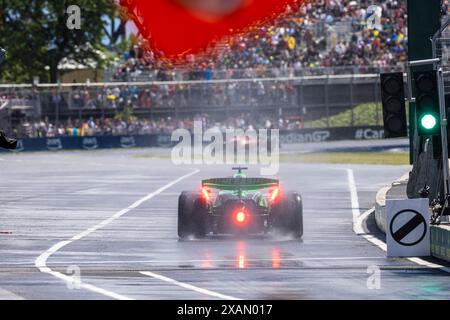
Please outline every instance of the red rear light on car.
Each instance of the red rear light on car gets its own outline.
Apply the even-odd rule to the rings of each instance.
[[[203,199],[203,200],[208,203],[211,201],[211,192],[208,188],[204,187],[203,186],[201,191]]]
[[[273,189],[270,194],[270,201],[272,204],[277,202],[279,198],[280,192],[279,187],[277,187]]]
[[[241,224],[245,222],[246,220],[246,216],[244,212],[242,211],[238,211],[235,216],[235,218],[236,222],[241,223]]]

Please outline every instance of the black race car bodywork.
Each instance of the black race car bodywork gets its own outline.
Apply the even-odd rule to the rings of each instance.
[[[235,168],[240,171],[232,178],[216,178],[202,181],[201,191],[197,192],[184,191],[179,197],[178,212],[178,236],[183,239],[193,236],[199,238],[212,234],[255,234],[266,233],[272,230],[277,230],[284,233],[288,233],[296,237],[301,237],[303,233],[302,200],[300,195],[295,192],[283,192],[280,188],[278,180],[262,178],[248,178],[241,172],[246,168]]]

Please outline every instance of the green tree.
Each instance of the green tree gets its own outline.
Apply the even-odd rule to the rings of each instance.
[[[58,65],[63,61],[71,61],[85,65],[94,66],[101,69],[106,61],[102,44],[108,20],[104,18],[115,16],[116,10],[113,0],[0,0],[0,46],[5,48],[8,52],[7,60],[0,70],[0,80],[7,82],[30,82],[34,76],[38,76],[42,81],[58,82]],[[69,29],[66,24],[70,16],[67,12],[67,8],[72,5],[77,5],[81,10],[81,29]]]

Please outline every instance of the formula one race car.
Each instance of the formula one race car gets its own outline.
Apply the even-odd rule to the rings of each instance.
[[[242,172],[248,168],[232,168],[238,172],[231,178],[219,178],[203,180],[200,192],[191,192],[185,191],[179,196],[178,209],[178,235],[182,240],[191,237],[202,238],[209,234],[265,234],[273,230],[299,238],[303,235],[303,212],[301,196],[295,192],[283,192],[280,188],[278,180],[265,178],[249,178]]]

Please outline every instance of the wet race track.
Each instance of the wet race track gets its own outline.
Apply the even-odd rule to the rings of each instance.
[[[282,163],[278,177],[285,189],[296,190],[302,194],[304,205],[304,235],[301,241],[285,235],[256,236],[245,238],[219,237],[189,241],[179,241],[177,235],[177,203],[179,194],[184,190],[198,190],[202,178],[231,176],[231,166],[173,166],[169,158],[149,158],[140,156],[151,154],[151,150],[121,151],[70,152],[0,155],[0,162],[3,166],[0,197],[0,298],[51,299],[380,299],[448,299],[450,290],[449,274],[435,269],[423,267],[405,259],[386,259],[384,251],[353,232],[353,217],[373,207],[376,191],[409,170],[406,166],[358,166]],[[374,270],[379,270],[380,289],[371,286]],[[258,175],[259,171],[252,168],[247,175]]]

